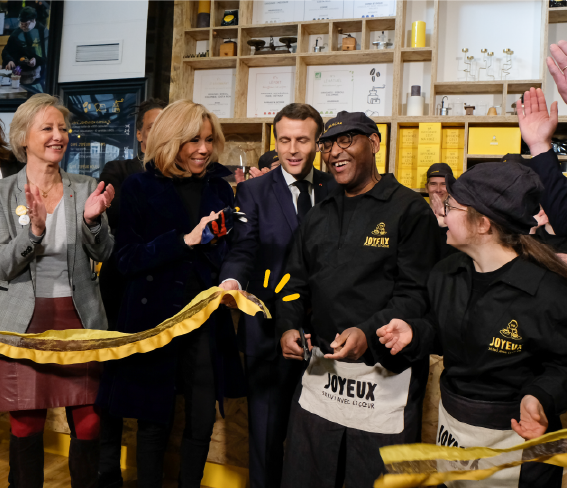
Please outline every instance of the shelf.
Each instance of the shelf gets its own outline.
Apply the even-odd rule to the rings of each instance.
[[[401,57],[402,61],[432,61],[432,48],[424,47],[426,48],[401,48]]]
[[[482,124],[496,124],[503,125],[507,124],[516,125],[518,124],[518,117],[515,115],[508,115],[504,116],[422,116],[418,117],[412,116],[401,116],[395,117],[401,126],[413,126],[425,122],[440,122],[445,126],[458,126],[468,122],[469,125]]]
[[[236,68],[236,57],[235,56],[231,57],[215,57],[193,58],[184,58],[183,60],[184,64],[189,66],[195,69],[205,69],[228,68]]]
[[[542,84],[542,80],[498,80],[496,81],[482,81],[460,82],[438,82],[434,84],[436,94],[503,94],[504,86],[506,84],[508,93],[513,93],[527,91],[530,87],[541,88]]]
[[[208,40],[209,38],[211,28],[193,28],[191,29],[186,29],[185,31],[186,35],[188,35],[194,39],[198,41],[204,40]]]
[[[297,56],[294,52],[290,54],[262,55],[256,55],[244,56],[238,57],[246,66],[253,67],[263,67],[286,66],[295,66]]]
[[[385,50],[345,51],[339,51],[323,53],[303,53],[298,55],[303,62],[307,65],[338,65],[361,64],[370,64],[380,62],[393,62],[394,56],[394,49],[383,49]]]
[[[378,18],[366,18],[364,19],[369,30],[372,31],[382,31],[395,30],[396,17],[382,17]]]
[[[567,22],[567,7],[560,7],[556,8],[549,8],[549,23],[563,23]]]

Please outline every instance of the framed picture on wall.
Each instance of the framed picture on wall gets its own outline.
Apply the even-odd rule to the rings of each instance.
[[[71,111],[71,125],[68,148],[61,166],[66,172],[88,175],[98,179],[105,164],[110,161],[117,160],[132,159],[138,150],[135,123],[137,110],[141,102],[145,99],[147,80],[142,78],[108,81],[65,83],[59,85],[62,102]]]
[[[57,89],[57,77],[58,77],[64,1],[18,1],[0,2],[0,32],[0,109],[4,112],[12,112],[31,95],[38,93],[55,93]]]

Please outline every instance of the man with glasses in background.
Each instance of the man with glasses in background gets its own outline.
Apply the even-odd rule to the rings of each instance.
[[[327,122],[319,146],[324,161],[340,186],[308,214],[295,238],[286,268],[291,277],[285,288],[285,295],[300,296],[295,300],[277,302],[277,327],[284,357],[301,361],[310,354],[299,339],[302,319],[308,308],[312,308],[311,329],[313,346],[308,366],[296,390],[289,422],[282,488],[321,487],[327,488],[343,487],[369,488],[385,469],[378,450],[385,445],[419,442],[421,431],[421,412],[429,368],[428,360],[411,363],[402,356],[392,356],[378,340],[376,330],[399,316],[422,317],[428,309],[426,283],[428,275],[436,260],[437,221],[424,199],[418,194],[398,183],[393,174],[379,175],[374,156],[380,149],[380,134],[375,122],[362,113],[342,112]]]

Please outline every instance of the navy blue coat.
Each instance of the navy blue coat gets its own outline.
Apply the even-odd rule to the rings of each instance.
[[[171,179],[163,176],[150,161],[143,173],[132,175],[123,183],[121,199],[120,228],[117,237],[116,260],[118,268],[128,281],[119,316],[117,329],[123,332],[134,333],[152,328],[179,312],[187,304],[185,291],[188,280],[197,280],[201,292],[217,284],[220,267],[229,250],[229,239],[221,239],[217,245],[195,246],[192,251],[183,242],[183,236],[194,230],[189,217]],[[119,361],[107,363],[97,403],[107,406],[111,413],[124,417],[167,422],[172,412],[176,392],[176,374],[180,337],[163,348],[144,354],[137,354]],[[229,311],[222,307],[209,318],[211,334],[211,349],[215,371],[217,397],[222,413],[222,400],[224,396],[234,397],[245,395],[244,380],[237,349],[234,329]],[[234,196],[231,186],[222,178],[232,173],[219,163],[211,163],[208,167],[203,188],[199,214],[199,218],[234,204]]]
[[[249,180],[238,185],[236,204],[247,215],[247,223],[236,221],[232,238],[233,246],[222,267],[220,280],[236,279],[244,289],[262,299],[275,319],[275,302],[277,297],[285,296],[285,286],[278,296],[274,290],[284,274],[285,265],[295,233],[299,224],[291,194],[280,167],[262,176]],[[242,314],[238,330],[239,349],[247,355],[269,359],[275,358],[279,341],[275,333],[275,320],[265,320],[259,313],[252,317]],[[332,175],[314,169],[313,184],[316,204],[322,201],[337,185]],[[267,289],[263,286],[265,271],[270,270],[269,283]]]

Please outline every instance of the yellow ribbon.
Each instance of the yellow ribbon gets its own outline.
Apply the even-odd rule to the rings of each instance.
[[[106,361],[120,359],[136,353],[144,353],[165,346],[175,337],[189,333],[201,326],[220,305],[224,295],[232,295],[239,310],[252,316],[261,311],[267,318],[271,318],[270,313],[261,300],[250,294],[238,291],[226,291],[214,286],[198,295],[180,312],[152,329],[132,334],[110,331],[83,329],[70,329],[58,331],[51,330],[38,334],[24,334],[12,332],[0,332],[0,354],[15,359],[26,359],[39,363],[74,364],[95,361]]]
[[[385,466],[401,463],[401,470],[406,472],[398,474],[386,474],[375,481],[374,488],[411,488],[421,486],[435,486],[449,481],[462,480],[483,480],[504,469],[522,465],[527,462],[541,462],[567,468],[567,453],[561,452],[550,452],[546,455],[532,456],[528,459],[504,464],[481,470],[465,470],[440,472],[436,471],[428,472],[414,472],[423,469],[423,462],[450,461],[467,461],[488,458],[520,450],[524,451],[535,446],[567,439],[567,428],[559,431],[553,432],[510,448],[500,449],[481,447],[462,448],[441,446],[426,444],[396,445],[379,449]],[[562,446],[552,446],[550,450],[566,449]]]

